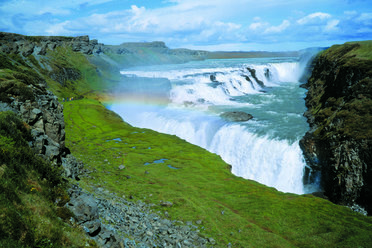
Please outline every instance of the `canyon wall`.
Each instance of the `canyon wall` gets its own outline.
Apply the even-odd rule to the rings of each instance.
[[[372,73],[371,41],[348,43],[342,45],[336,45],[319,54],[315,61],[311,77],[305,85],[308,90],[305,100],[308,109],[305,114],[310,125],[310,129],[300,142],[311,173],[307,180],[314,181],[320,178],[321,186],[325,195],[333,202],[352,207],[357,205],[361,206],[371,214],[372,206],[370,200],[372,196]]]

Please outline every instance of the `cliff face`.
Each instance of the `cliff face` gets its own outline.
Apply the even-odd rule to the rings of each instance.
[[[58,165],[62,165],[65,169],[65,176],[75,178],[78,176],[78,171],[82,167],[69,154],[69,150],[65,145],[65,125],[63,111],[63,106],[59,102],[57,97],[51,91],[47,90],[47,83],[51,84],[53,80],[62,88],[66,88],[67,82],[72,83],[81,78],[81,74],[78,69],[69,64],[64,60],[52,59],[46,56],[36,53],[42,51],[38,48],[47,44],[52,45],[53,49],[59,46],[73,50],[74,46],[82,48],[80,55],[86,51],[81,40],[88,40],[86,44],[89,44],[89,39],[62,37],[30,37],[14,34],[0,33],[0,112],[5,111],[13,111],[30,129],[33,140],[29,141],[30,147],[36,155],[53,164]],[[25,57],[26,47],[32,47],[33,52]],[[45,52],[52,52],[49,46]]]
[[[351,206],[357,204],[363,207],[371,214],[372,206],[370,200],[372,196],[372,67],[371,42],[367,41],[356,43],[348,43],[338,46],[333,46],[319,55],[316,60],[312,75],[305,86],[308,90],[305,100],[308,109],[305,115],[308,120],[311,129],[303,138],[300,143],[307,161],[312,170],[312,176],[308,179],[313,181],[318,174],[321,178],[321,185],[326,196],[335,203]]]
[[[55,36],[25,36],[17,34],[2,32],[0,32],[0,53],[9,54],[20,54],[24,56],[28,56],[32,54],[37,55],[45,55],[47,52],[47,50],[53,50],[58,47],[63,46],[70,46],[73,51],[77,51],[86,54],[91,54],[96,53],[98,54],[102,52],[103,44],[99,44],[97,40],[89,40],[88,36],[69,37]]]
[[[83,243],[90,242],[81,230],[66,225],[72,215],[65,205],[70,199],[66,190],[66,178],[78,179],[78,175],[82,170],[82,164],[76,161],[65,146],[65,125],[62,105],[51,91],[47,90],[48,84],[55,80],[58,85],[62,84],[59,79],[70,82],[75,78],[70,70],[65,69],[68,62],[45,56],[49,52],[57,50],[58,46],[71,50],[81,42],[73,38],[53,37],[28,37],[14,34],[0,33],[0,200],[0,210],[3,214],[0,218],[0,247],[58,247],[63,246],[76,247]],[[58,67],[67,73],[59,73]],[[49,223],[46,225],[40,223]]]

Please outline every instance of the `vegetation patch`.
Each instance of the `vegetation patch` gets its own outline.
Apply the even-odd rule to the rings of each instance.
[[[308,195],[299,195],[283,193],[250,180],[242,179],[231,174],[229,165],[222,161],[220,157],[192,144],[187,143],[175,136],[157,133],[151,130],[132,127],[124,122],[115,114],[105,108],[100,102],[90,98],[64,103],[67,144],[75,155],[84,162],[91,173],[80,181],[80,185],[91,191],[99,187],[103,188],[134,201],[141,200],[153,205],[153,209],[173,219],[196,222],[201,220],[202,231],[201,235],[217,239],[217,247],[225,247],[229,242],[234,247],[341,247],[357,246],[367,247],[372,244],[370,228],[372,228],[372,219],[353,212],[347,208],[333,204],[328,201]],[[165,162],[145,165],[149,161],[161,160]],[[162,202],[171,202],[174,204],[165,206]],[[167,164],[179,169],[168,168]]]
[[[60,168],[52,166],[33,154],[28,144],[31,139],[30,129],[12,112],[0,112],[0,247],[83,247],[86,241],[81,231],[63,222],[59,216],[63,217],[67,215],[60,213],[62,208],[68,198],[66,191],[66,185],[62,181]]]
[[[351,138],[356,140],[372,138],[371,126],[372,112],[372,108],[371,104],[372,98],[372,57],[371,53],[372,41],[364,41],[362,42],[352,42],[341,45],[336,45],[324,51],[317,58],[319,71],[314,71],[308,83],[309,90],[307,94],[307,105],[311,114],[314,118],[317,129],[314,133],[323,140],[330,136],[339,135],[346,138]]]

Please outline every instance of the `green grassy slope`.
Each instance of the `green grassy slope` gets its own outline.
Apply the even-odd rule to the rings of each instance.
[[[84,162],[92,172],[90,179],[84,178],[80,184],[93,191],[95,187],[101,187],[127,197],[132,196],[134,201],[139,200],[154,204],[156,210],[167,211],[171,218],[186,221],[202,220],[205,229],[202,233],[207,237],[214,237],[217,241],[217,247],[225,247],[229,242],[234,247],[368,247],[372,245],[372,219],[353,212],[347,208],[332,204],[328,201],[308,195],[300,195],[282,193],[253,181],[242,179],[231,174],[228,166],[216,155],[196,146],[190,144],[174,136],[162,134],[146,129],[135,128],[125,123],[115,114],[107,110],[102,104],[95,100],[84,99],[70,102],[64,104],[67,140],[67,144],[75,155]],[[172,201],[173,207],[160,207],[159,201]],[[161,159],[167,159],[162,163],[153,163]],[[124,165],[126,169],[118,170],[119,165]],[[169,165],[178,169],[168,168]]]
[[[63,207],[68,200],[66,189],[66,184],[62,181],[60,169],[49,164],[40,158],[34,155],[27,143],[31,138],[29,127],[24,123],[12,112],[0,112],[0,247],[82,247],[89,242],[80,228],[74,228],[66,224],[71,216],[68,210]]]
[[[62,179],[60,168],[55,167],[33,154],[27,142],[31,141],[30,127],[19,119],[13,112],[0,111],[0,247],[83,247],[88,246],[95,247],[94,243],[89,240],[82,228],[70,224],[68,219],[73,215],[63,207],[68,200],[68,196],[66,190],[67,186]],[[24,57],[18,54],[0,54],[0,102],[11,103],[13,97],[22,102],[29,100],[34,101],[35,97],[32,88],[39,94],[46,94],[45,89],[38,85],[48,82],[50,89],[62,95],[81,94],[92,87],[87,84],[86,78],[93,66],[88,63],[85,57],[80,54],[71,57],[72,62],[68,60],[62,60],[50,52],[47,56],[36,57],[32,56]],[[71,63],[80,63],[82,58],[84,61],[81,65],[83,83],[67,81],[65,85],[52,80],[51,76],[56,70],[66,67],[79,71],[79,69]],[[66,86],[76,84],[77,92],[70,87]]]

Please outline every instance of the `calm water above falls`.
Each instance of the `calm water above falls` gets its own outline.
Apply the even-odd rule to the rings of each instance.
[[[124,120],[134,126],[152,129],[163,133],[174,134],[192,143],[200,146],[220,155],[226,162],[232,165],[232,171],[235,175],[254,180],[282,191],[301,194],[316,190],[314,186],[303,184],[303,176],[305,164],[298,142],[308,129],[306,119],[302,116],[305,110],[304,96],[306,91],[299,87],[299,79],[303,70],[302,65],[297,58],[262,58],[254,59],[207,60],[173,65],[147,66],[126,69],[121,72],[123,76],[122,83],[117,89],[117,101],[108,107],[122,116]],[[220,114],[228,111],[241,111],[252,114],[254,118],[245,122],[229,122],[221,118]]]

